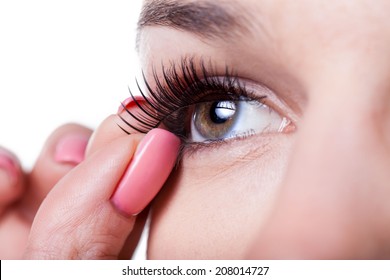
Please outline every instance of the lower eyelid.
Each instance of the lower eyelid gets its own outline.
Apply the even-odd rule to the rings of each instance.
[[[181,154],[181,163],[187,168],[203,168],[207,167],[212,168],[214,174],[218,173],[219,168],[234,167],[238,164],[248,162],[248,163],[263,157],[274,149],[274,145],[283,137],[279,134],[275,134],[273,135],[255,135],[250,137],[239,139],[232,139],[228,141],[217,141],[204,146],[204,143],[190,143],[184,144]]]

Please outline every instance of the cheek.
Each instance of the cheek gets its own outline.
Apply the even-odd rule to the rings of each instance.
[[[148,250],[148,258],[155,259],[237,259],[244,258],[253,239],[267,216],[269,210],[285,171],[289,148],[289,141],[283,137],[267,146],[266,150],[262,149],[253,150],[253,143],[248,143],[237,148],[233,148],[205,154],[201,152],[184,158],[180,167],[171,177],[153,205]]]

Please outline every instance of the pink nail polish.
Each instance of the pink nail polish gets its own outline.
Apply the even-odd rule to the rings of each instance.
[[[62,163],[77,164],[84,160],[85,152],[86,148],[89,138],[83,135],[78,135],[68,135],[61,139],[58,143],[55,150],[54,156],[54,160],[57,162]]]
[[[180,145],[180,139],[173,134],[163,129],[152,129],[140,143],[134,156],[111,199],[112,202],[116,208],[126,215],[134,215],[139,213],[146,207],[159,191],[167,179],[171,171],[175,164]]]
[[[141,103],[145,102],[145,99],[141,96],[135,96],[133,100],[133,97],[130,97],[124,100],[118,108],[118,114],[123,113],[121,112],[125,111],[125,108],[130,109],[134,106],[138,106],[137,105],[135,102],[134,99],[138,102],[141,104]]]
[[[20,170],[18,166],[13,158],[8,152],[1,150],[0,151],[0,169],[6,172],[11,180],[16,181],[18,176],[20,172]]]

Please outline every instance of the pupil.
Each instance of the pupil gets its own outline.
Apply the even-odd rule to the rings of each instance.
[[[231,119],[234,115],[236,111],[236,106],[234,102],[230,101],[220,101],[212,103],[212,104],[210,108],[210,117],[211,121],[217,124],[221,124],[226,122]]]

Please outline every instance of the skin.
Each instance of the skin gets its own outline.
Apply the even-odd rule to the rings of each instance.
[[[177,61],[184,55],[208,57],[218,66],[222,63],[234,68],[238,76],[268,86],[288,107],[280,112],[293,120],[296,126],[295,131],[278,135],[265,135],[232,142],[217,148],[206,149],[184,157],[182,166],[167,184],[154,206],[148,252],[150,258],[273,258],[390,258],[390,211],[388,200],[390,193],[389,115],[390,61],[388,49],[390,38],[390,20],[386,13],[390,7],[388,1],[380,1],[372,5],[366,1],[334,1],[239,1],[240,6],[251,22],[248,34],[223,40],[202,38],[185,31],[159,26],[149,26],[142,29],[140,51],[144,69],[151,75],[151,65],[164,61]],[[227,5],[237,5],[237,1],[226,1]]]
[[[337,1],[246,1],[238,1],[252,23],[245,35],[218,40],[201,37],[182,30],[166,27],[150,26],[142,28],[140,38],[140,58],[150,82],[152,64],[180,59],[184,55],[211,57],[218,71],[222,71],[225,65],[233,66],[238,76],[266,86],[274,92],[273,104],[281,115],[288,117],[294,125],[291,129],[282,133],[271,133],[228,142],[222,145],[185,152],[181,165],[172,175],[154,202],[148,253],[149,258],[235,258],[337,258],[390,258],[390,252],[390,171],[390,110],[388,105],[390,96],[390,56],[388,49],[390,38],[390,20],[386,11],[390,9],[388,1]],[[8,194],[9,200],[2,202],[3,213],[13,213],[15,200],[22,201],[21,205],[28,205],[34,219],[30,233],[31,217],[22,236],[26,249],[17,246],[12,257],[41,258],[119,258],[132,252],[123,243],[137,240],[129,235],[134,227],[135,217],[122,217],[108,201],[115,188],[115,181],[102,177],[98,184],[90,175],[91,170],[112,173],[118,180],[143,136],[123,136],[116,126],[116,116],[110,116],[95,133],[86,152],[86,160],[80,164],[62,169],[49,180],[38,167],[34,169],[32,174],[20,175],[13,194]],[[26,187],[48,195],[36,216],[33,205],[40,205],[42,196],[29,203],[23,197],[27,196]],[[0,229],[18,232],[15,216],[1,216]],[[53,157],[45,147],[37,162],[37,166]],[[47,147],[56,143],[62,128],[48,140]],[[23,181],[24,176],[35,176],[35,183]],[[119,163],[114,170],[106,163],[111,160]],[[101,207],[100,213],[90,212],[97,204]],[[65,216],[61,211],[65,204],[69,209]],[[80,199],[80,190],[89,195]],[[227,4],[237,4],[237,1],[226,0]],[[64,219],[55,219],[59,214]]]

